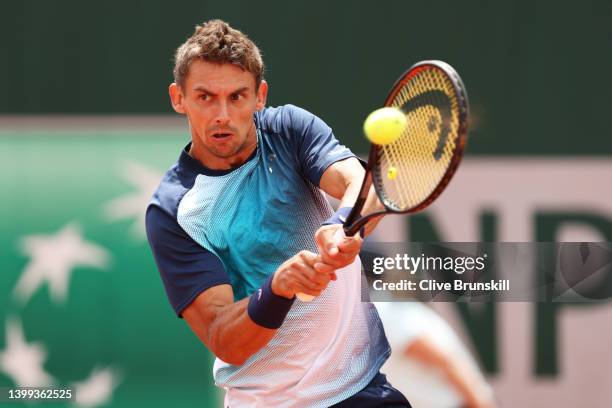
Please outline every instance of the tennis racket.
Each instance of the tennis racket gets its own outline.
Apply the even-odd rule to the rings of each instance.
[[[455,173],[461,160],[467,138],[469,108],[467,94],[461,78],[453,68],[445,62],[432,60],[419,62],[411,67],[396,81],[388,95],[384,106],[398,108],[406,115],[407,125],[399,138],[390,144],[383,145],[371,144],[365,176],[357,199],[352,210],[343,225],[346,236],[353,236],[372,218],[388,214],[406,214],[418,212],[429,206],[444,190]],[[372,183],[384,210],[366,214],[362,214]],[[301,293],[297,297],[305,301],[312,300],[312,296]]]

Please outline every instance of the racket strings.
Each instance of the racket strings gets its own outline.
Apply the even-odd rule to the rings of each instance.
[[[374,179],[382,188],[388,205],[400,211],[412,208],[422,203],[437,187],[444,176],[454,154],[459,127],[459,104],[453,84],[443,71],[432,65],[421,69],[414,75],[410,76],[388,105],[402,109],[406,115],[408,124],[398,141],[382,146],[379,153],[379,170]]]
[[[403,157],[404,154],[401,143],[392,143],[394,144],[384,146],[382,155],[383,161],[383,169],[388,172],[392,168],[396,170],[399,174],[403,174],[406,170]],[[416,198],[414,193],[415,189],[411,188],[406,177],[396,177],[398,188],[392,190],[398,196],[393,200],[398,207],[402,207],[405,203],[414,202]],[[402,88],[399,96],[400,100],[406,100],[410,97],[406,88]],[[410,127],[407,127],[400,138],[400,140],[406,137],[410,130]],[[410,146],[407,147],[410,151]]]

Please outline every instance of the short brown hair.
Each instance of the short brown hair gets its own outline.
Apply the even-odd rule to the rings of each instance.
[[[254,74],[257,90],[263,78],[264,66],[259,49],[247,36],[240,31],[233,28],[226,22],[216,19],[197,25],[193,34],[187,41],[178,48],[175,54],[174,80],[183,90],[191,62],[196,59],[217,63],[230,63]]]

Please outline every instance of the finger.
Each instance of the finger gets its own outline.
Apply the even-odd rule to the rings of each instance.
[[[330,280],[337,280],[337,276],[335,271],[336,269],[335,267],[329,264],[322,262],[317,262],[314,266],[315,271],[319,273],[320,274],[326,274],[329,276]]]
[[[314,297],[319,297],[322,292],[322,290],[312,290],[304,288],[304,289],[298,291],[295,293],[300,293],[308,295]]]
[[[334,272],[335,268],[331,265],[322,262],[318,262],[314,264],[314,268],[316,272],[323,274],[329,274]]]
[[[336,269],[340,268],[344,266],[344,260],[340,258],[339,259],[337,254],[334,258],[326,254],[322,254],[321,259],[321,263],[325,264],[329,266],[334,269]]]
[[[300,301],[305,302],[311,302],[315,297],[301,292],[299,292],[295,295]]]
[[[307,250],[302,250],[298,255],[298,263],[300,259],[304,265],[305,264],[309,266],[313,266],[316,262],[320,262],[321,261],[321,257],[317,254]],[[294,263],[293,261],[292,264]]]
[[[323,275],[319,274],[314,278],[313,279],[313,288],[315,288],[319,290],[324,290],[328,285],[331,280],[330,275],[328,274]]]
[[[318,254],[308,250],[301,250],[298,255],[303,259],[314,259],[318,257]]]
[[[325,262],[333,266],[337,269],[344,267],[352,263],[355,259],[358,254],[359,253],[347,253],[341,252],[329,262]]]
[[[324,250],[325,248],[325,243],[329,240],[328,236],[330,231],[329,230],[329,226],[324,226],[318,229],[315,233],[315,242],[319,251],[320,252]]]
[[[323,285],[300,274],[296,274],[293,280],[292,285],[292,289],[297,293],[301,292],[310,294],[314,294],[311,292],[319,292],[325,289],[326,285]],[[314,295],[318,297],[318,294]]]
[[[337,243],[343,240],[343,231],[341,226],[337,225],[328,225],[330,226],[325,226],[318,230],[315,236],[315,241],[317,245],[319,252],[323,253],[327,253],[330,255],[334,255],[338,253]]]
[[[358,252],[360,249],[363,241],[360,237],[358,238],[354,237],[350,237],[345,239],[337,245],[338,248],[340,252]]]
[[[297,292],[303,292],[301,291],[308,292],[306,291],[315,292],[320,292],[327,288],[327,283],[322,283],[313,281],[309,281],[307,280],[303,282],[300,282]],[[329,282],[329,278],[327,281]]]
[[[299,282],[308,286],[312,289],[322,290],[326,287],[330,280],[329,273],[322,274],[318,273],[314,268],[307,265],[296,264],[293,269],[296,270],[299,275]]]
[[[321,273],[317,272],[314,268],[308,272],[306,276],[309,280],[315,284],[318,289],[322,289],[326,287],[331,279],[330,277],[330,273]]]
[[[334,281],[338,279],[335,272],[335,268],[327,264],[321,263],[316,263],[314,267],[317,272],[321,274],[326,274],[328,275],[330,280]]]
[[[338,254],[339,253],[339,249],[338,248],[337,243],[326,240],[319,248],[320,253],[323,255],[332,256],[332,257]]]
[[[335,256],[336,254],[340,252],[339,245],[343,243],[347,239],[343,229],[341,225],[338,225],[334,231],[333,229],[333,234],[328,245],[329,250],[328,252],[331,256]]]

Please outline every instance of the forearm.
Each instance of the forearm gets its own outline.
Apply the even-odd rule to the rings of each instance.
[[[366,202],[362,211],[362,214],[368,214],[381,211],[385,209],[378,197],[373,186],[371,186]],[[376,227],[381,220],[382,220],[383,216],[382,215],[373,218],[368,221],[365,226],[364,236],[368,236]]]
[[[348,207],[353,207],[358,196],[361,188],[363,177],[353,179],[348,185],[340,203],[339,208]],[[384,207],[378,198],[378,197],[373,186],[372,185],[360,214],[365,215],[384,210]],[[369,235],[376,227],[381,220],[383,216],[379,216],[371,219],[365,224],[364,235],[365,236]]]
[[[349,180],[345,186],[344,190],[340,196],[340,202],[337,208],[349,207],[353,207],[358,197],[361,185],[361,178],[356,177]]]
[[[321,188],[335,198],[340,200],[339,208],[348,207],[353,207],[359,195],[365,174],[365,171],[357,159],[349,159],[334,164],[324,175],[321,181]],[[385,209],[380,202],[373,187],[371,187],[361,214],[368,214]],[[366,235],[370,233],[376,226],[382,217],[375,217],[366,224],[365,231]]]
[[[456,361],[448,361],[441,366],[448,380],[463,397],[469,407],[478,406],[482,406],[477,402],[482,400],[483,395],[485,394],[486,388],[481,385],[479,380],[474,376],[469,368],[464,364],[460,364]]]
[[[210,324],[209,337],[206,343],[214,354],[222,360],[231,364],[240,365],[266,345],[275,334],[276,330],[263,327],[253,322],[247,312],[249,297],[236,303],[218,308]]]
[[[429,340],[425,338],[421,338],[412,343],[406,351],[406,354],[422,362],[427,365],[435,367],[439,369],[449,382],[463,398],[468,407],[487,407],[492,406],[491,401],[492,401],[491,394],[487,386],[474,371],[470,365],[458,356],[452,356],[441,350]]]
[[[183,312],[183,317],[193,331],[212,353],[224,361],[236,365],[240,365],[252,355],[264,347],[274,335],[277,330],[268,328],[264,325],[255,323],[249,314],[248,306],[251,298],[243,299],[234,303],[233,291],[230,285],[220,285],[208,289],[197,297]]]

